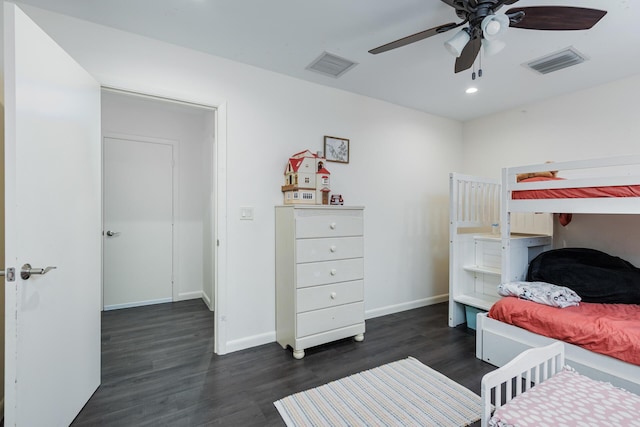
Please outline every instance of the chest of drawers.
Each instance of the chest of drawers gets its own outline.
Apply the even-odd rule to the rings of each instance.
[[[294,358],[304,358],[304,349],[351,336],[357,341],[363,341],[365,332],[364,309],[364,243],[363,208],[344,206],[276,206],[276,339],[283,348],[292,347]]]

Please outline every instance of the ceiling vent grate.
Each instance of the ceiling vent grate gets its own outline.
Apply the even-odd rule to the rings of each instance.
[[[541,74],[546,74],[579,64],[589,59],[572,47],[569,47],[558,52],[550,54],[536,60],[535,60],[522,65],[533,70]]]
[[[327,76],[338,78],[352,68],[357,65],[357,63],[327,52],[323,52],[319,57],[306,67],[306,69],[320,73]]]

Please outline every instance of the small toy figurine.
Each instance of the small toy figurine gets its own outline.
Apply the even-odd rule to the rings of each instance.
[[[330,205],[344,205],[344,201],[341,195],[337,194],[335,194],[331,196]]]

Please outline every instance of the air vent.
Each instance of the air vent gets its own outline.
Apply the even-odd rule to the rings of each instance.
[[[352,68],[357,65],[357,63],[335,55],[325,52],[309,65],[306,69],[320,73],[324,75],[336,78],[339,77]]]
[[[579,64],[587,60],[587,57],[576,50],[572,47],[569,47],[558,52],[550,54],[536,60],[527,63],[523,65],[541,74],[546,74]]]

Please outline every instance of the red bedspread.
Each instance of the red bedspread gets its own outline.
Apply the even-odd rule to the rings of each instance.
[[[588,187],[578,188],[568,188],[548,189],[528,190],[512,191],[512,199],[549,199],[572,198],[597,198],[640,197],[640,185],[634,185],[628,186],[623,186]],[[556,180],[563,180],[560,178],[533,177],[520,181],[523,182],[530,182]]]
[[[514,325],[538,334],[557,339],[580,346],[595,352],[611,356],[636,365],[640,365],[640,305],[628,304],[616,304],[582,303],[578,306],[563,308],[558,308],[512,297],[505,297],[493,305],[489,313],[489,317],[510,324]]]

